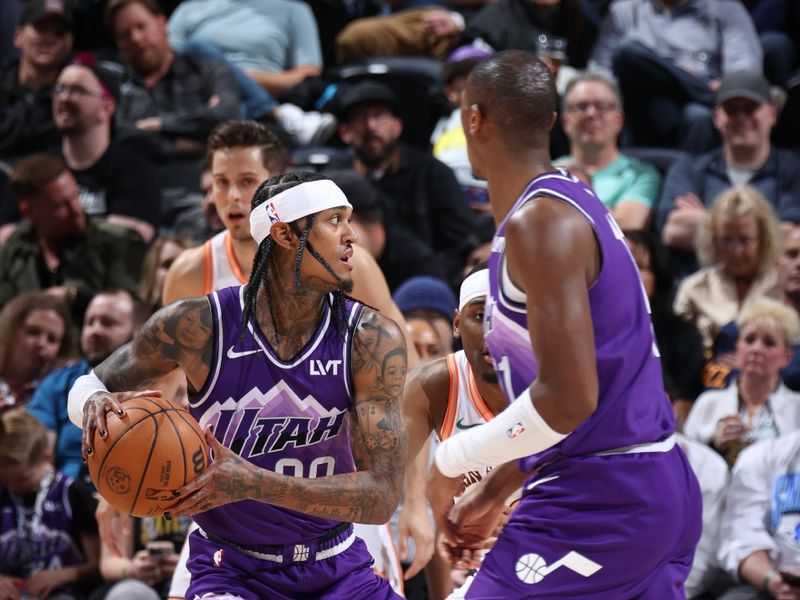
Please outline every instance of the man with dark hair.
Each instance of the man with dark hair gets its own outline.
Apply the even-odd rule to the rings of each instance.
[[[190,391],[190,411],[207,429],[206,439],[215,456],[209,468],[191,483],[165,482],[179,500],[166,514],[168,518],[191,513],[201,529],[191,534],[188,566],[193,577],[184,597],[297,597],[299,580],[305,597],[370,599],[397,598],[387,582],[373,573],[367,548],[353,533],[351,522],[385,523],[396,507],[402,488],[407,437],[399,412],[405,372],[405,341],[398,326],[372,309],[344,296],[352,285],[350,259],[355,236],[348,222],[351,208],[343,192],[330,181],[316,174],[294,173],[272,177],[260,185],[253,199],[249,227],[259,247],[248,284],[214,291],[209,296],[182,300],[157,311],[130,345],[119,350],[71,388],[69,404],[70,419],[84,427],[84,453],[91,454],[95,430],[106,436],[106,414],[112,410],[124,416],[125,400],[143,394],[123,390],[142,389],[179,366],[186,372]],[[400,355],[399,382],[380,377],[385,357]]]
[[[14,162],[33,152],[48,151],[58,147],[59,137],[54,124],[51,110],[54,85],[72,47],[73,42],[71,11],[67,0],[25,0],[21,8],[20,24],[14,29],[14,44],[19,50],[19,60],[10,62],[0,69],[0,159]]]
[[[487,178],[492,209],[498,226],[489,261],[489,292],[486,304],[486,342],[509,406],[490,421],[444,441],[437,450],[428,489],[438,526],[445,534],[451,558],[462,556],[462,549],[477,549],[497,528],[506,497],[525,483],[522,497],[464,597],[521,599],[535,596],[581,598],[681,598],[701,529],[701,499],[698,484],[674,436],[674,415],[663,386],[658,353],[639,274],[620,229],[591,189],[575,177],[551,166],[548,147],[557,101],[554,79],[545,64],[526,53],[507,50],[480,62],[470,74],[461,107],[470,160],[476,175]],[[463,490],[462,473],[482,467],[494,468],[454,506],[453,498]]]
[[[444,279],[446,275],[438,256],[434,253],[430,246],[421,241],[404,227],[385,220],[379,191],[364,177],[350,170],[331,170],[326,173],[343,191],[353,205],[352,225],[358,237],[358,243],[366,249],[378,263],[386,278],[390,290],[393,291],[406,280],[417,275],[427,275]]]
[[[0,306],[22,291],[45,289],[68,300],[79,323],[91,296],[100,290],[120,287],[136,293],[145,247],[140,235],[129,229],[110,223],[88,220],[79,200],[77,182],[61,158],[45,155],[33,155],[18,164],[12,175],[12,184],[23,220],[0,250]]]
[[[286,170],[289,159],[288,151],[278,137],[264,126],[254,121],[233,120],[221,123],[212,131],[207,144],[207,159],[212,175],[212,194],[217,213],[226,228],[201,246],[186,250],[177,258],[168,271],[164,286],[164,302],[168,303],[180,298],[210,293],[214,289],[246,283],[257,247],[252,238],[249,225],[250,205],[254,192],[261,182]]]
[[[449,274],[459,273],[465,252],[474,245],[473,227],[475,219],[462,190],[451,169],[438,160],[399,141],[404,124],[397,113],[397,102],[391,90],[383,84],[368,80],[357,84],[343,93],[342,102],[343,121],[339,128],[342,141],[354,148],[355,154],[351,167],[357,172],[368,177],[383,194],[386,220],[403,226],[436,251]]]

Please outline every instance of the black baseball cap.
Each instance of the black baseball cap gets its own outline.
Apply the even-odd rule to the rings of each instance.
[[[22,5],[20,19],[20,25],[24,25],[46,19],[60,20],[70,29],[73,23],[72,12],[68,0],[26,0]]]
[[[751,71],[740,70],[732,72],[724,76],[717,91],[717,104],[721,104],[726,101],[735,98],[745,98],[758,103],[765,103],[771,101],[770,86],[768,82],[761,74]]]
[[[397,115],[397,100],[394,94],[390,88],[384,84],[376,81],[368,80],[363,80],[347,88],[343,91],[340,105],[342,115],[346,118],[349,111],[358,105],[370,103],[382,103],[388,105],[393,113]]]

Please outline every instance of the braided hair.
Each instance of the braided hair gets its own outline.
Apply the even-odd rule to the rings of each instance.
[[[305,216],[306,223],[301,230],[297,220],[288,224],[299,239],[299,243],[294,262],[294,278],[296,287],[300,291],[301,284],[300,273],[303,256],[306,250],[336,279],[343,285],[332,293],[331,311],[333,324],[338,333],[342,336],[347,327],[347,318],[344,301],[350,297],[346,294],[352,286],[352,282],[342,280],[308,240],[309,235],[315,221],[316,214]],[[272,297],[268,287],[268,280],[271,255],[275,246],[272,236],[267,236],[259,245],[255,255],[250,278],[244,291],[244,303],[242,319],[242,332],[246,331],[248,319],[254,314],[259,289],[263,286],[266,294],[269,311],[275,330],[276,339],[280,340]],[[316,173],[304,172],[295,172],[271,177],[260,184],[252,198],[251,209],[255,208],[282,192],[303,183],[328,179]]]

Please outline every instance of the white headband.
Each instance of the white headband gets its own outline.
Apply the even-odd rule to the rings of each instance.
[[[460,288],[459,307],[459,311],[463,310],[466,305],[473,300],[480,297],[489,295],[489,269],[483,269],[468,276],[462,283]]]
[[[253,209],[250,214],[250,226],[251,236],[259,244],[270,235],[270,228],[273,223],[280,222],[289,223],[321,211],[342,206],[353,208],[340,188],[330,180],[317,180],[299,184],[279,193]]]

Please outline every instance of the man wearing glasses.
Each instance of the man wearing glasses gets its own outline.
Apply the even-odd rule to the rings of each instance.
[[[155,168],[139,153],[112,138],[112,124],[120,97],[120,84],[118,72],[103,63],[95,64],[92,55],[81,55],[61,72],[54,89],[53,116],[57,128],[62,135],[61,152],[78,184],[81,203],[88,216],[100,217],[138,232],[147,243],[152,238],[161,216],[161,200]]]
[[[624,122],[624,117],[617,87],[612,81],[599,74],[587,74],[576,77],[569,82],[564,93],[561,120],[564,130],[570,142],[570,155],[559,158],[555,163],[589,176],[594,190],[623,229],[639,230],[646,227],[660,188],[660,176],[655,168],[619,152],[618,137]]]
[[[724,77],[717,92],[714,123],[722,138],[721,148],[699,156],[690,156],[675,162],[666,176],[658,209],[656,224],[665,245],[675,252],[684,275],[696,265],[682,256],[693,253],[697,229],[713,199],[729,187],[749,184],[758,190],[772,205],[781,221],[800,222],[800,161],[790,152],[775,148],[769,139],[776,122],[778,109],[771,99],[769,83],[761,75],[748,71],[736,71]]]

